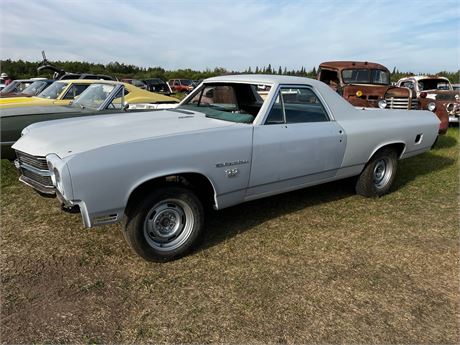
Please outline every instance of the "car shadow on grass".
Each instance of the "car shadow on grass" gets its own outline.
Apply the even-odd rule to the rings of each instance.
[[[434,147],[435,149],[439,149],[450,148],[456,145],[457,145],[457,139],[454,137],[446,135],[441,135],[443,136],[439,136],[438,140]]]
[[[305,208],[336,201],[355,195],[354,185],[355,177],[336,181],[270,197],[245,203],[219,211],[208,210],[206,218],[205,236],[197,251],[205,250],[244,232],[252,229],[256,226],[272,219],[301,210]],[[418,177],[446,168],[454,163],[453,159],[440,156],[431,152],[428,152],[415,157],[400,161],[396,178],[390,192],[396,191]]]
[[[272,219],[320,204],[332,202],[349,197],[354,195],[354,186],[353,179],[346,179],[338,181],[332,182],[270,197],[248,202],[219,211],[215,211],[209,210],[206,215],[207,218],[204,239],[196,251],[201,251],[209,248],[231,238],[236,235],[252,229],[256,226]]]
[[[430,151],[421,155],[400,161],[399,164],[396,178],[390,191],[394,191],[402,187],[421,176],[429,174],[436,171],[442,170],[454,164],[456,160],[438,155],[432,151]]]

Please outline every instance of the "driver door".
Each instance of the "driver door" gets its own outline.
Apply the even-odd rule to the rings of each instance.
[[[286,190],[299,188],[334,176],[341,165],[345,149],[345,136],[343,130],[337,122],[331,120],[321,101],[311,87],[294,87],[281,87],[263,125],[254,126],[252,166],[247,197],[255,196],[263,194],[272,194]]]

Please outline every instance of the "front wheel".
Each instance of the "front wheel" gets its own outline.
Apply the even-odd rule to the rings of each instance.
[[[161,188],[148,195],[137,203],[128,207],[126,214],[126,221],[124,231],[124,236],[131,248],[140,256],[149,261],[169,261],[183,256],[193,249],[199,238],[204,224],[204,214],[201,202],[191,190],[177,186]]]
[[[398,162],[396,153],[393,149],[385,148],[376,153],[367,164],[357,180],[355,188],[357,193],[366,197],[373,197],[380,196],[388,192],[395,178]]]

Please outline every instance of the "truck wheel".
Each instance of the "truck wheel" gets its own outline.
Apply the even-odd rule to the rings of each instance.
[[[148,195],[137,203],[128,207],[125,216],[124,236],[128,243],[135,252],[143,258],[149,261],[170,261],[183,256],[193,249],[199,238],[203,228],[204,222],[203,206],[195,194],[188,189],[176,186],[161,188]]]
[[[356,193],[366,197],[375,197],[380,196],[388,192],[396,176],[397,164],[398,164],[396,152],[390,148],[384,148],[376,153],[367,164],[357,180],[355,187]]]

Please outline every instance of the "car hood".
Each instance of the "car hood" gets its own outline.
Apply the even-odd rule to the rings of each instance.
[[[30,97],[18,97],[0,98],[0,110],[3,109],[17,107],[29,106],[38,105],[52,105],[58,100],[52,99],[47,99],[34,96]]]
[[[391,97],[408,97],[411,92],[408,88],[404,88],[391,85],[369,84],[355,84],[351,83],[345,85],[344,88],[348,88],[349,94],[354,94],[358,90],[362,91],[366,95],[373,95]]]
[[[103,115],[41,122],[30,125],[23,132],[23,136],[13,145],[13,149],[21,151],[34,156],[45,156],[51,153],[57,154],[60,158],[106,146],[129,142],[163,137],[172,135],[176,135],[222,127],[235,126],[235,123],[208,118],[203,113],[173,109],[175,110],[166,110],[110,115]]]
[[[431,91],[427,91],[427,96],[425,97],[438,100],[449,100],[459,102],[460,100],[460,91],[456,90],[429,90]]]

